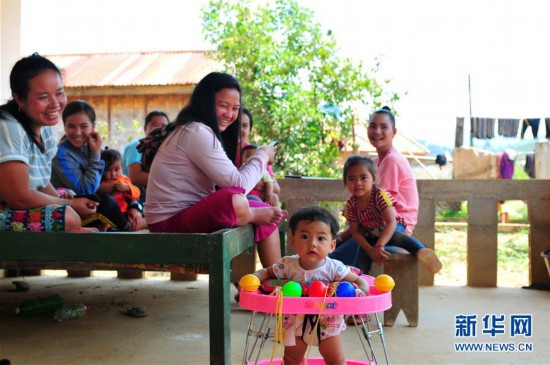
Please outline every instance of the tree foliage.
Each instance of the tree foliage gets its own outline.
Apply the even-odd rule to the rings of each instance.
[[[261,143],[276,139],[280,141],[276,169],[287,174],[297,174],[307,176],[339,176],[341,168],[337,164],[342,154],[338,142],[343,141],[351,149],[354,106],[361,104],[373,109],[398,100],[398,95],[384,90],[388,82],[379,82],[372,77],[378,69],[378,63],[371,69],[367,71],[364,65],[338,56],[338,49],[332,32],[323,30],[320,24],[313,21],[313,11],[301,6],[294,0],[274,0],[262,2],[251,0],[212,0],[203,10],[203,25],[206,38],[216,47],[215,56],[239,81],[243,90],[243,104],[250,109],[254,117],[254,140]]]

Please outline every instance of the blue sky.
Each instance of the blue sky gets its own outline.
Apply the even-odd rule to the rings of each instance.
[[[456,116],[469,116],[468,75],[471,79],[473,116],[513,118],[550,117],[550,20],[550,2],[542,0],[501,1],[479,0],[387,0],[383,1],[361,0],[343,0],[333,1],[299,0],[300,4],[314,9],[316,18],[325,28],[333,30],[343,54],[371,64],[376,56],[382,56],[381,76],[392,80],[393,89],[404,95],[396,106],[399,114],[397,124],[398,130],[411,137],[452,147],[454,143]],[[22,53],[26,54],[37,51],[43,54],[199,49],[209,48],[202,38],[199,12],[206,0],[97,0],[93,1],[73,0],[23,0]]]

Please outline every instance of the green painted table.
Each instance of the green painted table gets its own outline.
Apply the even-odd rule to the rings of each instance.
[[[254,233],[251,225],[243,227],[223,230],[208,234],[175,234],[140,232],[86,233],[48,232],[0,232],[0,268],[26,268],[33,267],[62,269],[75,268],[128,267],[175,271],[182,268],[206,268],[209,275],[209,318],[210,364],[230,364],[231,353],[230,340],[230,281],[231,260],[239,254],[251,249],[254,245]],[[199,273],[206,273],[201,269]]]

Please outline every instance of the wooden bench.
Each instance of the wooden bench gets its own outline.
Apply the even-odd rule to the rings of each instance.
[[[252,225],[243,227],[223,230],[208,234],[167,234],[143,232],[89,233],[45,232],[0,232],[0,268],[14,269],[29,268],[84,269],[125,269],[158,270],[176,272],[193,272],[209,274],[209,312],[210,364],[231,364],[230,329],[230,312],[231,260],[242,253],[254,251],[254,234]],[[241,260],[241,272],[253,272],[254,255],[244,261],[248,266],[243,270],[243,260]]]
[[[402,249],[393,246],[386,249],[392,253],[392,256],[381,265],[373,263],[369,274],[375,277],[381,274],[386,274],[392,277],[395,282],[395,286],[392,292],[392,307],[384,312],[384,325],[389,327],[393,326],[397,317],[402,310],[408,322],[410,327],[418,327],[419,296],[418,261],[415,256]]]

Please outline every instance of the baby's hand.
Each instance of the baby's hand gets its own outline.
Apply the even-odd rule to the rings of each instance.
[[[64,199],[74,199],[75,195],[73,191],[69,189],[67,189],[60,197]]]
[[[369,295],[362,290],[358,288],[356,289],[355,290],[355,297],[365,297]]]
[[[255,187],[255,189],[260,190],[258,191],[263,191],[264,187],[264,183],[265,184],[263,180],[260,180]]]
[[[123,183],[119,181],[115,183],[115,191],[121,192],[125,192],[130,190],[130,188],[128,184]]]

